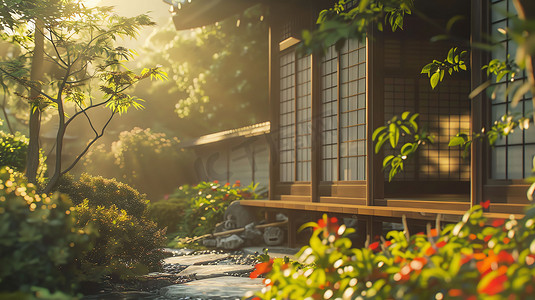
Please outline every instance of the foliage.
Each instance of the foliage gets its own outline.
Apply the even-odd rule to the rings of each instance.
[[[78,181],[71,176],[67,174],[63,176],[58,187],[58,191],[69,195],[75,205],[83,204],[84,200],[88,200],[88,205],[95,208],[100,206],[108,208],[115,206],[120,210],[124,210],[131,216],[138,218],[142,217],[149,201],[147,200],[145,195],[140,193],[135,189],[126,184],[113,179],[107,179],[100,176],[94,176],[87,174],[82,174]]]
[[[453,71],[458,72],[461,70],[467,70],[467,66],[465,60],[468,53],[467,51],[461,51],[456,47],[449,49],[449,51],[446,59],[442,61],[434,60],[430,63],[423,67],[421,73],[423,74],[427,74],[430,79],[430,84],[433,89],[437,86],[439,82],[443,80],[446,70],[452,76]]]
[[[268,119],[268,101],[267,97],[268,43],[268,28],[266,10],[258,5],[246,10],[240,15],[234,16],[215,24],[189,30],[177,31],[172,22],[157,29],[149,38],[143,57],[143,63],[151,65],[156,63],[161,65],[168,71],[170,80],[165,82],[143,83],[135,91],[145,98],[165,98],[173,101],[155,103],[158,107],[146,107],[150,114],[159,116],[157,125],[174,132],[179,128],[181,136],[197,137],[204,134],[254,124]],[[240,115],[240,118],[229,118],[228,115]],[[154,124],[149,127],[161,129]]]
[[[190,237],[203,235],[212,232],[215,228],[217,223],[222,222],[226,208],[235,200],[248,199],[252,199],[256,198],[255,189],[258,184],[252,184],[243,188],[238,180],[232,185],[228,183],[222,185],[217,181],[213,182],[202,182],[193,187],[186,185],[179,187],[172,195],[169,199],[177,199],[176,202],[181,201],[178,199],[184,199],[185,203],[185,208],[184,215],[180,222],[178,230],[178,237]]]
[[[341,0],[331,8],[320,12],[317,22],[319,26],[314,32],[306,31],[303,32],[303,47],[306,52],[322,52],[330,46],[334,44],[341,46],[346,39],[356,38],[360,40],[364,40],[368,31],[370,26],[375,26],[378,30],[382,31],[385,25],[389,25],[392,30],[403,29],[403,16],[412,14],[413,4],[413,0],[367,0],[361,1],[352,9],[346,11],[345,6],[347,1]]]
[[[90,226],[98,233],[98,238],[93,239],[93,248],[80,259],[80,266],[83,280],[100,282],[104,276],[111,276],[111,280],[123,279],[160,269],[160,260],[164,258],[161,249],[165,241],[165,232],[157,229],[156,224],[144,218],[137,218],[118,208],[114,204],[108,207],[91,205],[86,199],[82,204],[77,205],[74,211],[78,214],[77,226],[81,227]]]
[[[386,235],[386,240],[376,241],[361,249],[351,248],[351,242],[346,236],[353,231],[337,224],[336,218],[323,218],[317,223],[305,224],[315,229],[308,246],[302,248],[299,255],[305,266],[293,265],[278,259],[257,267],[268,273],[265,282],[267,286],[257,299],[332,299],[336,298],[350,299],[504,299],[514,297],[521,300],[532,296],[535,279],[535,206],[531,205],[522,219],[497,219],[491,222],[484,217],[483,212],[491,204],[487,202],[469,209],[459,223],[431,229],[429,225],[427,232],[410,235],[406,228],[404,232],[392,231]]]
[[[531,119],[517,114],[514,115],[506,114],[495,120],[491,127],[487,130],[484,129],[480,132],[475,132],[470,136],[464,133],[459,133],[450,139],[449,146],[460,146],[463,151],[463,157],[467,157],[469,155],[471,146],[474,140],[482,139],[486,138],[490,146],[494,146],[495,142],[500,138],[506,137],[514,132],[515,129],[525,130],[528,129]]]
[[[175,233],[178,229],[178,225],[182,223],[184,218],[188,203],[188,198],[193,196],[191,195],[184,195],[183,190],[190,188],[187,186],[182,186],[182,189],[178,189],[169,195],[165,195],[163,200],[151,202],[148,204],[147,211],[147,217],[155,222],[159,228],[166,228],[171,233]]]
[[[20,56],[0,63],[0,72],[26,89],[28,93],[18,94],[29,103],[32,114],[29,124],[34,124],[36,115],[38,118],[44,109],[49,108],[57,111],[58,126],[56,144],[56,163],[55,170],[44,191],[50,191],[56,184],[61,175],[67,173],[102,135],[114,116],[122,114],[130,107],[142,108],[141,100],[128,94],[126,90],[144,78],[166,79],[166,73],[157,68],[145,68],[138,74],[123,67],[123,63],[133,58],[134,51],[113,45],[118,38],[135,37],[141,27],[155,24],[145,15],[127,18],[113,14],[110,7],[86,8],[81,1],[37,1],[36,5],[17,5],[14,12],[6,12],[13,18],[20,17],[9,24],[15,29],[3,33],[3,38],[21,46],[25,50]],[[72,121],[80,118],[85,119],[94,136],[71,164],[64,168],[61,161],[65,133]],[[22,70],[30,70],[34,73],[42,73],[39,66],[43,63],[45,57],[57,72],[39,80],[33,77],[29,81]],[[88,113],[106,106],[110,111],[102,126],[98,126]],[[39,137],[39,126],[30,126],[30,143]],[[91,83],[96,81],[98,86],[97,97],[92,92]],[[27,163],[35,164],[37,157],[31,156]],[[9,72],[13,65],[18,65],[17,72]],[[31,25],[26,27],[28,19],[37,19]],[[28,167],[28,178],[34,178],[32,174]],[[44,39],[43,45],[38,41]],[[32,60],[26,59],[31,56]]]
[[[416,120],[420,114],[413,114],[407,111],[400,116],[395,116],[390,120],[388,121],[387,126],[382,126],[376,129],[372,136],[372,140],[376,142],[375,149],[375,153],[379,153],[383,145],[388,141],[391,148],[395,151],[401,136],[409,138],[412,137],[412,141],[406,142],[401,148],[399,154],[386,156],[383,161],[383,170],[390,168],[389,173],[389,182],[398,173],[404,170],[404,161],[413,155],[418,149],[420,145],[432,144],[434,140],[434,137],[429,135],[425,130],[419,130],[418,124]]]
[[[0,169],[0,265],[0,292],[11,292],[18,291],[29,294],[36,292],[45,293],[46,289],[54,290],[58,289],[67,292],[72,292],[76,287],[76,273],[77,260],[88,247],[88,243],[92,235],[84,226],[76,228],[76,210],[66,195],[57,193],[50,196],[38,194],[34,185],[28,183],[12,169],[4,167]]]
[[[10,134],[0,131],[0,166],[8,166],[19,172],[23,172],[25,168],[26,164],[28,144],[28,140],[25,136],[18,133],[14,135]],[[40,156],[41,166],[38,172],[38,175],[42,182],[46,172],[46,166],[44,163],[45,159],[41,150]]]
[[[190,182],[192,174],[183,171],[191,165],[191,152],[178,146],[179,140],[175,138],[170,138],[166,134],[155,132],[149,128],[145,129],[136,127],[129,131],[121,132],[117,140],[112,143],[110,148],[100,145],[90,150],[83,160],[84,172],[116,178],[149,195],[149,199],[160,199],[165,191],[174,188],[177,184]]]

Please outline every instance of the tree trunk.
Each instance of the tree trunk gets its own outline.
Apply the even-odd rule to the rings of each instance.
[[[37,172],[39,165],[39,153],[40,149],[39,142],[41,115],[40,107],[38,105],[36,110],[33,105],[30,106],[29,135],[29,142],[26,166],[26,174],[28,181],[35,184],[37,176]],[[43,76],[44,48],[44,38],[43,33],[44,25],[42,20],[36,19],[35,26],[34,41],[35,43],[31,69],[30,79],[34,84],[30,92],[30,98],[33,102],[39,96],[41,87],[39,82],[42,80]]]

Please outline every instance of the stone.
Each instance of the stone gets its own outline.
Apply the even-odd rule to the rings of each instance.
[[[224,237],[220,238],[217,239],[217,247],[220,248],[229,250],[236,249],[241,246],[244,242],[244,240],[240,237],[239,236],[234,234],[228,237]]]
[[[178,249],[168,248],[164,248],[161,250],[165,253],[168,253],[174,256],[188,255],[196,251],[192,249],[182,248]]]
[[[193,276],[197,279],[204,279],[208,278],[219,277],[231,274],[251,272],[254,268],[252,266],[242,265],[213,265],[209,266],[190,266],[178,274],[178,276]]]
[[[252,243],[253,244],[257,244],[261,242],[263,235],[263,234],[260,230],[255,228],[255,223],[251,223],[245,226],[245,230],[241,236],[246,240]]]
[[[171,257],[165,258],[163,261],[164,264],[176,264],[184,266],[197,265],[202,264],[206,264],[225,259],[229,257],[229,254],[204,254],[200,255],[191,255]]]
[[[202,241],[202,245],[206,247],[216,247],[217,245],[217,239],[205,239]]]
[[[228,227],[235,226],[228,229],[240,228],[244,228],[248,224],[255,222],[255,218],[253,213],[250,208],[242,206],[239,201],[233,201],[227,208],[224,215],[224,222],[229,221]],[[227,228],[227,225],[224,226]]]
[[[282,244],[284,240],[284,231],[279,227],[266,227],[264,231],[264,241],[266,245],[271,246],[277,246]]]
[[[159,294],[171,299],[190,297],[194,299],[240,299],[250,291],[259,291],[264,287],[263,280],[259,278],[251,279],[247,277],[241,277],[226,276],[222,277],[198,280],[182,284],[168,286],[160,289]]]

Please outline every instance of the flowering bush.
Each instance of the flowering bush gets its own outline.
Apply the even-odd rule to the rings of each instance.
[[[181,220],[178,225],[178,237],[188,237],[197,236],[209,233],[213,231],[217,223],[222,222],[226,208],[235,200],[248,199],[253,199],[257,197],[255,191],[256,185],[252,184],[246,187],[242,187],[240,181],[237,181],[233,184],[227,183],[223,185],[216,181],[211,182],[202,182],[197,185],[192,187],[188,185],[181,186],[164,200],[150,204],[149,211],[155,211],[157,206],[167,207],[165,204],[175,201],[177,210],[183,209],[183,218],[179,215],[173,218]],[[160,224],[171,223],[171,221],[159,220],[155,217],[155,221]],[[154,213],[150,213],[150,217],[157,215]]]
[[[277,259],[257,265],[254,277],[266,272],[265,287],[255,299],[467,299],[524,299],[533,297],[535,278],[535,206],[531,204],[522,220],[500,219],[489,222],[483,215],[483,211],[490,204],[486,202],[470,209],[459,223],[446,225],[443,230],[429,227],[426,233],[420,233],[409,236],[408,231],[391,231],[380,241],[376,241],[361,249],[351,248],[351,242],[346,236],[354,230],[338,224],[338,219],[324,217],[316,223],[306,223],[305,227],[315,227],[308,246],[303,247],[298,254],[304,265],[293,264]]]

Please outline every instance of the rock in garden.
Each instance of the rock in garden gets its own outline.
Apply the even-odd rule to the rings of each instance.
[[[230,204],[225,212],[224,217],[225,222],[231,220],[227,226],[232,224],[236,228],[242,228],[251,223],[255,221],[254,215],[250,209],[250,208],[242,206],[239,201],[235,201]]]
[[[259,244],[262,240],[263,234],[260,230],[255,228],[255,223],[251,223],[247,225],[246,225],[243,233],[241,236],[251,244]]]
[[[242,238],[237,235],[230,235],[232,236],[217,239],[217,247],[220,248],[229,250],[236,249],[241,246],[244,242]]]
[[[282,244],[284,240],[284,231],[279,227],[266,227],[264,231],[264,241],[266,245],[271,246],[277,246]]]

